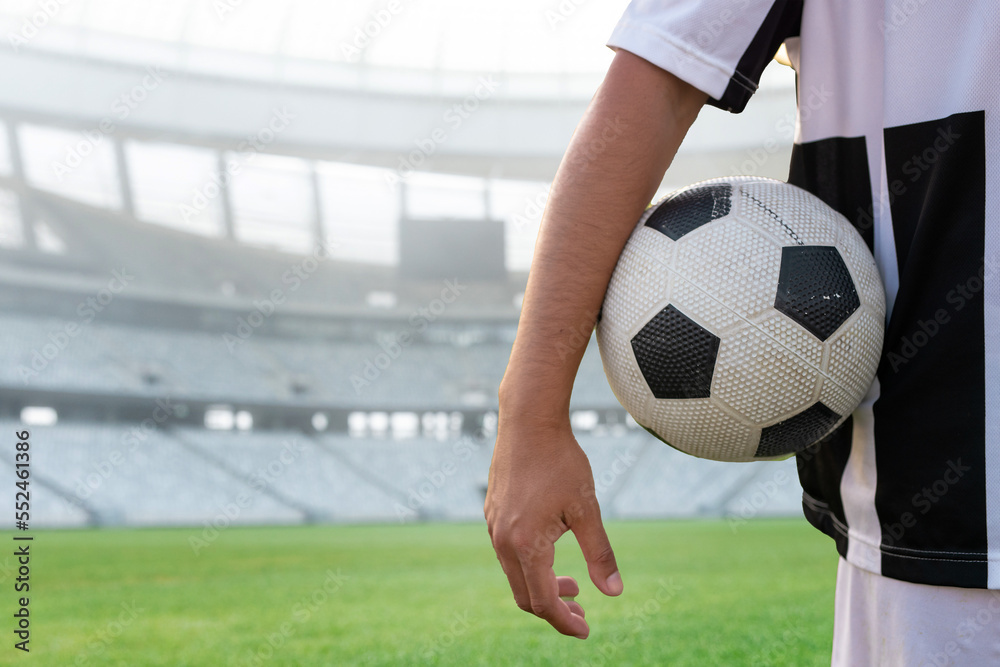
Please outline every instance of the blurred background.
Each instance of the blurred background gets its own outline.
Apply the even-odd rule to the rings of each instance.
[[[490,664],[506,650],[513,664],[609,659],[633,641],[635,664],[805,664],[806,654],[826,660],[828,567],[790,583],[774,574],[832,551],[803,526],[745,527],[752,518],[801,515],[794,461],[723,465],[681,455],[637,428],[609,390],[595,342],[590,341],[572,400],[572,424],[592,464],[599,498],[633,594],[652,598],[606,601],[587,617],[606,628],[603,643],[564,644],[540,622],[516,610],[486,538],[482,509],[497,420],[497,390],[511,349],[541,214],[559,161],[613,54],[604,45],[627,2],[578,0],[479,2],[456,0],[0,0],[0,297],[0,474],[13,502],[14,431],[31,431],[31,530],[42,529],[34,546],[38,664],[224,664],[264,664]],[[663,182],[660,194],[702,179],[745,173],[785,178],[795,124],[794,74],[772,63],[747,111],[739,116],[705,108]],[[13,555],[0,560],[0,583],[16,576]],[[720,643],[712,627],[724,616],[731,641]],[[752,595],[769,596],[771,606],[740,604]],[[816,621],[808,639],[799,631],[805,614]],[[659,521],[665,518],[708,518],[710,524]],[[705,39],[714,39],[726,26],[706,24]],[[577,552],[568,570],[586,578]],[[0,528],[13,529],[13,511],[4,511]],[[771,629],[793,633],[770,645]],[[690,636],[661,641],[686,627]]]
[[[546,193],[574,128],[613,56],[603,43],[627,3],[427,0],[385,2],[257,1],[0,1],[0,133],[0,433],[30,426],[35,446],[33,523],[38,527],[196,525],[215,519],[242,492],[252,500],[229,518],[232,523],[354,522],[480,518],[496,422],[497,390],[516,331],[519,309]],[[685,457],[650,439],[622,410],[605,381],[595,342],[590,342],[573,399],[573,423],[591,459],[606,517],[732,515],[756,481],[774,476],[770,466],[724,466]],[[794,124],[794,74],[775,62],[746,113],[736,116],[706,107],[668,173],[661,194],[699,179],[743,173],[785,177]],[[794,479],[753,513],[798,514],[798,489]],[[13,452],[2,449],[0,466],[12,465]]]

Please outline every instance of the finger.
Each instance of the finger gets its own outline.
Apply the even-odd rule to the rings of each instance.
[[[578,541],[588,566],[590,577],[597,588],[607,595],[616,596],[622,593],[623,585],[614,554],[602,522],[599,508],[594,512],[589,513],[577,519],[570,527]]]
[[[514,550],[499,544],[495,543],[494,547],[503,570],[507,578],[517,606],[524,611],[531,612],[530,596],[524,578],[521,565]]]
[[[584,619],[585,613],[581,605],[572,599],[579,594],[580,590],[579,585],[573,577],[565,576],[556,576],[560,598],[567,604],[572,613]]]
[[[556,578],[560,597],[574,597],[579,595],[580,589],[578,584],[574,578],[569,576],[557,576]]]
[[[521,560],[524,577],[531,600],[531,609],[534,614],[545,620],[562,634],[585,639],[589,633],[589,627],[582,616],[574,614],[567,603],[559,598],[559,585],[552,567],[554,556],[554,549],[549,544],[548,553],[540,554],[535,558]]]
[[[573,614],[581,618],[585,618],[585,613],[582,607],[579,603],[570,600],[566,600],[565,602]]]

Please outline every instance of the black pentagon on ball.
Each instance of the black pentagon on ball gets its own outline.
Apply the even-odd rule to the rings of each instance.
[[[805,410],[777,424],[763,428],[757,450],[754,455],[755,458],[766,458],[790,454],[802,450],[825,436],[842,417],[821,402],[817,402]]]
[[[773,307],[802,326],[822,341],[827,340],[860,306],[860,300],[850,273],[837,248],[830,246],[801,246],[783,246],[777,293]]]
[[[657,230],[676,241],[686,234],[709,222],[727,215],[730,211],[732,188],[728,183],[701,187],[683,191],[662,202],[645,222],[646,226]]]
[[[705,398],[709,396],[714,368],[720,344],[719,338],[689,318],[672,305],[668,305],[647,322],[631,341],[633,351],[643,377],[655,397],[661,399]]]

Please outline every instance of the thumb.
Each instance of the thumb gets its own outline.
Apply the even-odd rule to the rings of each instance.
[[[589,574],[595,586],[605,594],[611,596],[616,596],[621,594],[623,590],[623,583],[619,573],[614,553],[604,528],[599,510],[595,513],[591,513],[570,527],[579,543],[588,567]]]

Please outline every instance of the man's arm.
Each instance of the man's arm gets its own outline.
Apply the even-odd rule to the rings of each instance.
[[[563,601],[560,596],[574,596],[580,591],[574,579],[554,575],[554,541],[572,529],[583,551],[593,583],[608,596],[621,594],[622,584],[594,494],[593,476],[587,458],[571,433],[568,405],[574,380],[594,323],[619,254],[707,96],[669,73],[628,52],[618,51],[605,79],[579,125],[557,173],[543,217],[512,354],[501,385],[498,435],[490,471],[485,513],[492,542],[519,607],[546,620],[561,633],[585,638],[590,631],[579,603]]]

